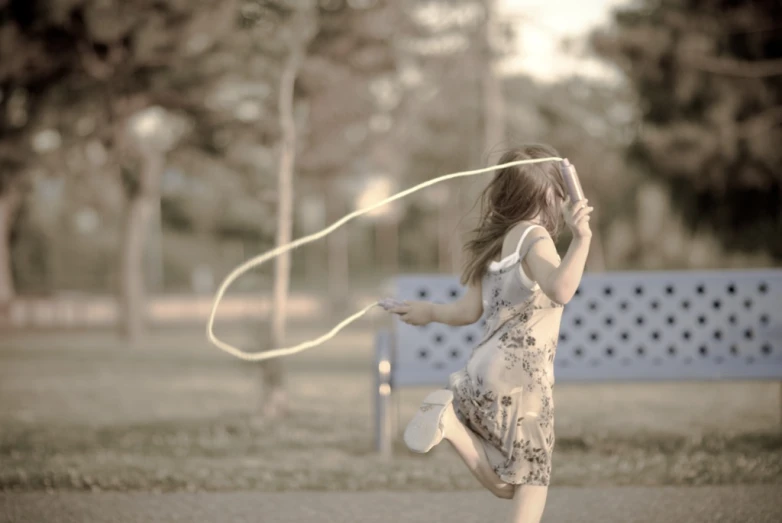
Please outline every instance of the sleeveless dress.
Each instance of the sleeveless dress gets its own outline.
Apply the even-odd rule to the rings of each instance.
[[[485,325],[481,340],[472,351],[465,368],[450,375],[447,388],[454,393],[453,406],[459,420],[479,436],[494,471],[504,481],[512,484],[549,485],[554,444],[554,406],[552,390],[555,382],[553,365],[559,334],[560,323],[564,306],[548,298],[524,272],[521,262],[533,244],[541,238],[534,240],[521,254],[519,250],[528,232],[539,225],[532,225],[523,232],[514,253],[497,262],[492,262],[483,275],[482,284]]]

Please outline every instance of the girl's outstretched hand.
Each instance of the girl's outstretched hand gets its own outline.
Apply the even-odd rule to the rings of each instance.
[[[589,206],[586,198],[572,203],[568,195],[563,206],[563,212],[564,218],[567,224],[576,238],[591,238],[592,234],[589,224],[590,214],[594,208]],[[571,165],[571,168],[575,169],[575,167]]]
[[[431,322],[433,318],[432,303],[425,301],[404,301],[403,304],[390,309],[389,312],[399,314],[402,321],[411,325],[418,326],[425,325]]]

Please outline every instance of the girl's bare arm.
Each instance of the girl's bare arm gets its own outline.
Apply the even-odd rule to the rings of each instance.
[[[564,305],[572,299],[581,281],[591,242],[591,237],[574,237],[569,246],[567,253],[560,262],[555,246],[548,234],[544,233],[547,238],[535,243],[525,258],[532,277],[540,286],[542,291],[551,299],[556,302]]]
[[[476,322],[482,316],[483,312],[482,294],[481,283],[474,284],[469,284],[466,293],[460,300],[445,304],[441,304],[428,302],[431,308],[431,321],[456,326],[468,325]]]
[[[562,210],[566,223],[574,234],[565,257],[560,261],[554,244],[547,231],[533,230],[534,237],[542,237],[542,241],[538,241],[531,247],[526,257],[527,264],[533,279],[537,281],[544,293],[554,301],[563,305],[569,302],[574,295],[580,283],[587,258],[592,234],[589,225],[590,214],[594,208],[588,205],[588,198],[571,203],[568,198]]]

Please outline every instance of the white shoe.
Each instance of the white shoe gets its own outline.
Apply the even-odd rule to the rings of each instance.
[[[441,389],[430,393],[423,401],[419,410],[407,426],[404,433],[404,440],[407,446],[412,452],[425,453],[444,439],[444,428],[442,422],[442,417],[446,410],[453,400],[453,391],[446,389]]]

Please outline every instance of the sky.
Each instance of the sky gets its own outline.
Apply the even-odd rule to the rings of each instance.
[[[519,37],[516,43],[517,56],[507,59],[502,65],[502,70],[507,73],[524,72],[543,82],[553,82],[573,74],[611,81],[617,78],[617,73],[609,66],[596,59],[579,56],[577,51],[584,48],[587,34],[593,29],[609,22],[613,8],[630,3],[630,0],[498,0],[499,12],[507,16],[524,15],[517,21]],[[561,49],[561,40],[568,37],[577,39],[576,50],[567,53]]]

